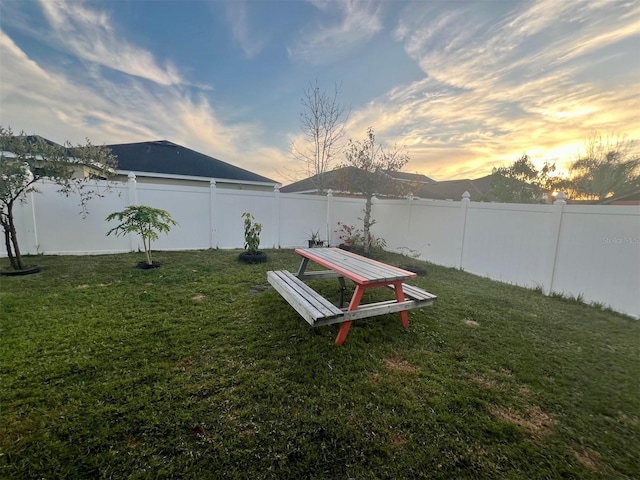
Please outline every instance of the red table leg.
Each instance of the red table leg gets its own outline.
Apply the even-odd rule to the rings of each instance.
[[[400,303],[405,301],[404,293],[402,287],[403,281],[394,282],[394,288],[396,297],[396,301]],[[404,328],[408,328],[409,324],[408,316],[408,312],[409,311],[405,310],[400,312],[399,311],[401,324]]]
[[[348,307],[348,311],[356,310],[361,302],[364,291],[364,287],[360,285],[357,285],[352,298]],[[352,321],[346,321],[341,323],[341,326],[335,341],[335,345],[342,345],[346,339],[347,336],[352,323]]]

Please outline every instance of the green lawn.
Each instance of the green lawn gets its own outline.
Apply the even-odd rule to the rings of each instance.
[[[0,477],[9,479],[170,478],[338,478],[547,479],[640,478],[640,321],[558,297],[548,298],[539,292],[486,280],[457,270],[427,265],[427,273],[413,283],[439,296],[435,306],[410,312],[410,329],[402,329],[396,314],[355,322],[343,347],[333,345],[338,325],[313,329],[266,283],[267,269],[296,269],[299,261],[291,250],[268,251],[269,261],[263,265],[238,264],[236,251],[158,252],[154,258],[164,264],[159,270],[132,269],[143,254],[73,257],[38,256],[27,259],[44,267],[38,275],[0,278]],[[337,300],[338,281],[315,282],[314,287]],[[406,265],[408,258],[385,253],[384,262]]]

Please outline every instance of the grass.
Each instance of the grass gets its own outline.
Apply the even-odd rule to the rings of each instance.
[[[269,261],[262,265],[239,264],[234,251],[157,252],[162,268],[144,271],[133,268],[141,254],[75,257],[39,256],[30,260],[44,267],[40,274],[0,279],[0,477],[13,479],[162,478],[335,478],[550,479],[639,478],[640,460],[636,446],[640,444],[640,322],[615,313],[474,276],[458,270],[426,265],[427,274],[413,282],[439,296],[435,306],[410,312],[410,329],[402,330],[396,314],[355,322],[343,347],[333,345],[338,326],[311,329],[266,282],[267,269],[296,269],[299,261],[292,251],[268,251]],[[327,296],[338,299],[338,282],[320,281],[313,285]],[[386,253],[382,260],[398,265],[416,261]],[[380,299],[387,292],[374,292],[368,300]]]

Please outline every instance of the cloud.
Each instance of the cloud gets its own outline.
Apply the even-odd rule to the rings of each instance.
[[[259,54],[265,46],[266,42],[265,38],[256,38],[256,33],[254,28],[252,28],[249,22],[247,4],[241,1],[225,2],[226,13],[227,19],[230,24],[232,33],[234,38],[241,48],[247,58],[252,58]]]
[[[0,30],[0,48],[3,68],[0,95],[3,126],[10,126],[16,131],[24,130],[29,134],[36,133],[59,143],[68,140],[74,143],[81,142],[88,137],[96,144],[122,143],[166,139],[271,178],[282,163],[288,162],[287,153],[264,145],[257,140],[261,132],[259,125],[245,122],[226,122],[203,94],[191,95],[178,86],[151,84],[135,77],[116,83],[94,72],[80,72],[62,68],[58,71],[46,69],[27,56],[6,33]]]
[[[112,24],[110,19],[106,12],[93,9],[81,2],[57,2],[49,0],[41,0],[40,5],[53,30],[56,41],[62,46],[81,59],[130,75],[146,79],[161,85],[177,85],[185,82],[176,69],[169,61],[161,66],[150,52],[132,45],[123,40]]]
[[[423,79],[398,87],[358,109],[353,109],[348,128],[349,137],[360,138],[368,125],[373,125],[381,141],[408,145],[412,160],[407,169],[417,169],[441,179],[473,174],[478,176],[490,173],[492,166],[513,162],[523,152],[565,163],[576,157],[567,155],[594,130],[619,132],[640,138],[637,113],[640,109],[640,89],[637,82],[637,64],[628,64],[634,52],[619,47],[613,56],[603,50],[638,37],[637,20],[640,7],[632,2],[560,2],[546,0],[533,3],[452,3],[448,5],[415,3],[407,6],[399,17],[393,36],[426,73]],[[617,70],[605,73],[617,61]]]
[[[294,46],[288,48],[289,57],[292,61],[303,62],[313,65],[322,65],[331,63],[352,53],[363,46],[378,32],[383,29],[379,6],[372,2],[355,0],[341,0],[337,1],[313,1],[314,6],[323,13],[324,21],[308,26],[301,33]]]

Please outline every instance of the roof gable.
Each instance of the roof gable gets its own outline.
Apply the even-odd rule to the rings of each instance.
[[[357,188],[358,180],[362,175],[368,174],[354,166],[344,166],[324,173],[323,183],[326,189],[330,189],[338,192],[358,194]],[[411,174],[403,172],[389,171],[382,171],[375,174],[389,177],[392,181],[382,188],[380,195],[396,196],[400,195],[404,195],[404,191],[410,191],[412,184],[420,185],[424,183],[423,179],[430,180],[428,177],[420,174]],[[279,190],[284,193],[318,193],[317,183],[318,174],[305,179],[298,181],[283,187]]]
[[[201,177],[251,182],[278,183],[270,179],[166,140],[144,142],[107,145],[118,159],[118,170]]]
[[[492,175],[488,175],[474,180],[469,179],[453,180],[437,182],[422,186],[417,195],[421,198],[441,198],[455,200],[460,200],[465,191],[469,192],[472,200],[483,200],[490,192]]]

